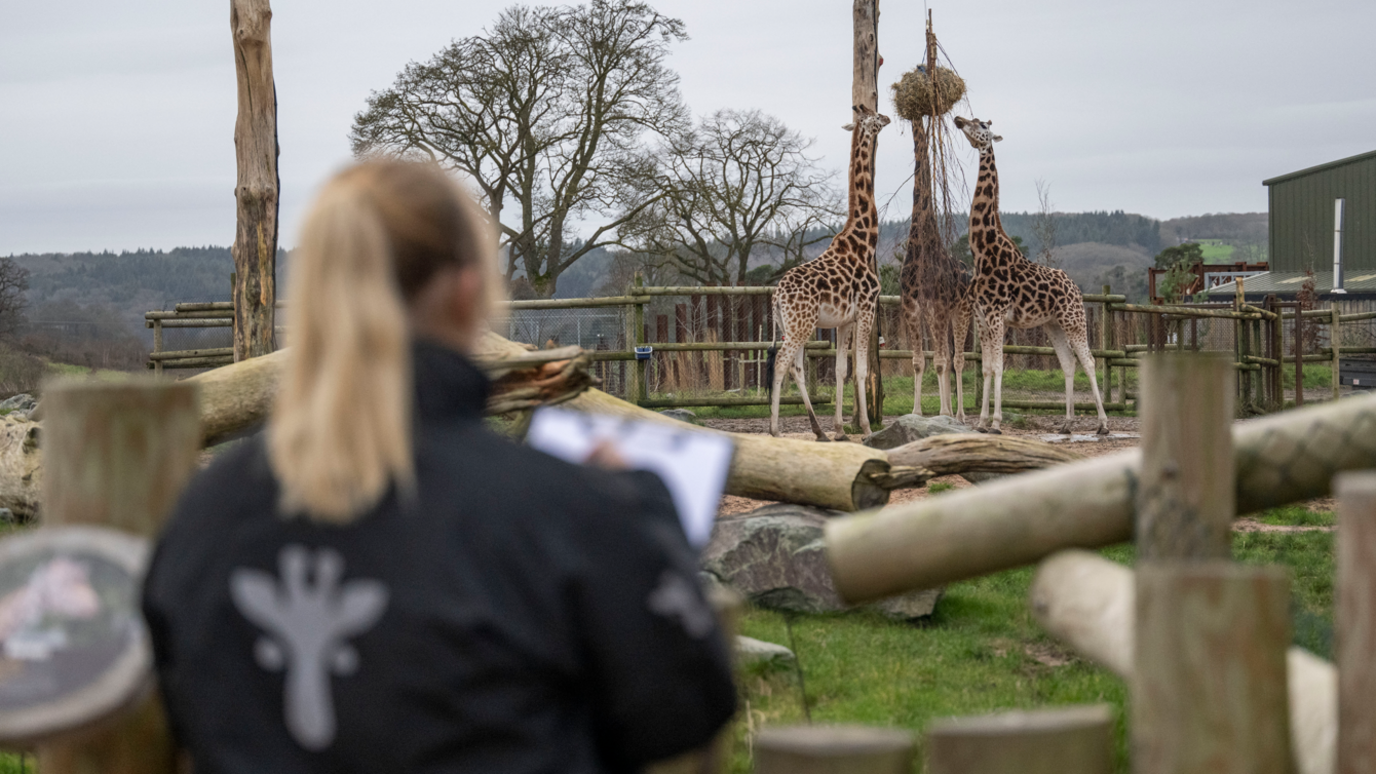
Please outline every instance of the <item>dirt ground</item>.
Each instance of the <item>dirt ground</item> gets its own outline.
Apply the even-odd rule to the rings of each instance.
[[[1075,434],[1070,441],[1072,451],[1084,457],[1096,457],[1136,447],[1140,444],[1139,419],[1135,417],[1108,416],[1110,436],[1102,439],[1091,435],[1097,427],[1093,416],[1078,416],[1074,425]],[[1015,426],[1005,423],[1002,428],[1005,435],[1028,436],[1058,443],[1065,443],[1065,436],[1056,433],[1064,417],[1049,415],[1023,415]],[[932,496],[931,484],[948,484],[956,490],[974,486],[959,475],[936,477],[924,488],[895,490],[891,495],[888,507],[914,502]],[[768,433],[768,418],[703,418],[699,423],[712,428],[741,433]],[[1286,526],[1265,524],[1250,516],[1236,520],[1234,530],[1240,532],[1277,532],[1332,531],[1333,527],[1315,526]],[[765,501],[727,495],[722,498],[718,515],[723,516],[747,512],[771,503]],[[781,429],[783,437],[810,440],[814,439],[807,416],[780,417]],[[1336,505],[1334,498],[1319,498],[1302,503],[1312,511],[1333,511]],[[831,417],[822,417],[823,428],[830,430]],[[896,418],[885,417],[886,425]],[[851,442],[858,442],[858,437],[852,437]]]

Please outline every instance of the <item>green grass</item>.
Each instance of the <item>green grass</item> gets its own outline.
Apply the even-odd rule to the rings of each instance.
[[[1233,254],[1235,250],[1234,246],[1230,245],[1210,244],[1202,244],[1200,245],[1205,264],[1220,263],[1230,263],[1234,261]]]
[[[1115,770],[1128,771],[1125,718],[1126,686],[1117,676],[1072,654],[1038,628],[1025,604],[1033,568],[1022,568],[950,585],[932,618],[922,627],[896,623],[869,612],[793,617],[791,639],[784,614],[750,608],[741,618],[742,634],[795,648],[803,674],[812,721],[854,723],[907,728],[918,734],[935,718],[1079,703],[1108,702],[1117,713]],[[1247,564],[1283,564],[1291,570],[1294,643],[1331,658],[1333,589],[1333,532],[1235,534],[1233,544],[1234,559]],[[763,725],[805,723],[799,683],[793,667],[757,666],[743,669],[740,678],[742,709],[735,728],[731,772],[750,772],[748,732]],[[1267,523],[1305,524],[1331,522],[1332,514],[1313,514],[1302,508],[1284,508],[1262,514]],[[1132,564],[1133,546],[1121,545],[1100,552],[1114,561]]]
[[[92,378],[99,381],[117,382],[128,380],[133,375],[129,372],[107,369],[95,369],[85,366],[63,363],[49,362],[48,367],[51,374],[55,376],[66,377],[81,377]]]
[[[1065,382],[1060,370],[1006,370],[1003,381],[1005,398],[1013,391],[1037,391],[1054,393],[1057,400],[1063,399]],[[895,416],[913,413],[913,376],[889,376],[884,379],[884,415]],[[730,407],[694,407],[693,411],[700,418],[768,418],[769,406],[734,406]],[[928,368],[924,373],[923,409],[926,414],[934,414],[940,409],[934,369]],[[967,414],[977,415],[980,407],[974,399],[975,380],[983,378],[973,370],[964,374],[964,397]],[[780,416],[806,416],[805,408],[799,405],[780,405]],[[847,385],[843,392],[845,415],[849,418],[853,405],[853,385]],[[1088,375],[1077,369],[1075,384],[1077,390],[1089,391]],[[819,417],[831,416],[834,412],[834,405],[813,405]],[[1129,388],[1136,389],[1137,375],[1133,369],[1127,369]],[[767,397],[767,391],[752,390],[746,393],[747,397]],[[784,394],[796,396],[799,392],[791,380]],[[828,394],[832,392],[832,386],[824,383],[821,389]],[[1310,369],[1305,372],[1306,383],[1310,377]],[[1115,389],[1119,377],[1115,374]],[[741,393],[730,393],[739,398]],[[699,392],[695,397],[707,395]]]
[[[935,482],[928,485],[927,489],[930,494],[937,494],[955,489],[954,484],[943,482]]]
[[[1306,389],[1330,388],[1332,383],[1332,374],[1330,365],[1326,363],[1306,363],[1303,372],[1303,382]],[[1293,389],[1295,380],[1293,364],[1283,365],[1282,385],[1288,389]]]

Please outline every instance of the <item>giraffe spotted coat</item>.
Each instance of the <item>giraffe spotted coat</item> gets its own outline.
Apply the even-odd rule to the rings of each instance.
[[[1002,417],[1001,410],[1004,333],[1007,327],[1020,329],[1045,328],[1065,376],[1066,418],[1061,430],[1070,433],[1074,417],[1074,376],[1077,359],[1088,375],[1098,414],[1098,434],[1107,434],[1107,419],[1095,377],[1095,362],[1088,344],[1087,321],[1079,288],[1064,271],[1027,261],[1003,229],[999,216],[999,182],[992,143],[1003,139],[989,130],[990,122],[956,117],[955,124],[980,153],[979,177],[971,205],[970,242],[976,265],[970,291],[975,311],[981,322],[980,336],[985,389],[978,428],[984,430],[989,418],[990,382],[992,377],[994,408],[991,432],[998,433]]]
[[[778,281],[772,300],[776,323],[783,335],[772,385],[770,433],[779,436],[779,404],[788,371],[798,384],[814,433],[819,441],[827,440],[807,393],[804,371],[804,347],[816,328],[837,328],[837,351],[834,438],[845,441],[841,394],[847,377],[847,354],[854,344],[859,351],[855,360],[857,385],[863,385],[868,375],[868,361],[859,342],[868,342],[873,329],[880,285],[875,257],[879,226],[873,179],[875,145],[878,132],[889,123],[889,118],[863,106],[854,106],[855,120],[848,128],[852,131],[847,222],[820,257],[791,269]],[[871,434],[864,389],[855,390],[864,437]]]
[[[931,169],[928,137],[921,123],[912,123],[915,165],[912,214],[904,261],[900,273],[901,311],[913,352],[914,382],[914,414],[922,415],[922,386],[925,369],[924,336],[931,339],[937,379],[940,415],[952,415],[952,403],[947,371],[955,374],[955,417],[965,422],[963,391],[964,343],[972,316],[971,300],[968,294],[970,274],[964,265],[952,257],[943,242],[932,203]]]

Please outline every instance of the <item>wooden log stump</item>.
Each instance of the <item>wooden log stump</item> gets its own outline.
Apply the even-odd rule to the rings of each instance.
[[[832,726],[800,726],[765,728],[754,739],[755,774],[910,774],[914,757],[914,742],[909,732],[903,730],[857,726],[836,725]]]
[[[1224,562],[1206,562],[1183,565],[1153,563],[1138,568],[1136,580],[1135,662],[1131,682],[1131,749],[1134,774],[1290,774],[1292,761],[1287,700],[1286,650],[1290,640],[1288,574],[1277,567],[1247,567]]]
[[[1334,651],[1339,677],[1338,699],[1337,774],[1368,774],[1376,770],[1376,676],[1376,473],[1344,473],[1335,480],[1335,491],[1339,499],[1336,559],[1337,569]]]
[[[1057,553],[1040,563],[1028,597],[1032,613],[1043,628],[1079,653],[1112,670],[1121,677],[1131,681],[1134,669],[1135,609],[1134,573],[1131,569],[1087,551],[1069,550]],[[1333,774],[1337,725],[1337,672],[1333,665],[1296,646],[1287,650],[1289,713],[1296,772],[1303,774]]]
[[[1107,704],[1031,711],[1013,711],[977,717],[959,718],[934,722],[926,732],[927,774],[1108,774],[1112,770],[1113,744],[1113,713]]]
[[[47,525],[92,524],[116,528],[151,538],[157,534],[180,493],[195,470],[201,436],[196,386],[155,381],[114,385],[83,383],[54,384],[45,390],[46,418],[42,435],[45,457],[43,519]],[[100,771],[116,774],[149,774],[175,771],[176,754],[160,702],[152,694],[135,709],[117,717],[99,731],[72,741],[45,745],[39,749],[39,768],[46,774],[59,774]]]

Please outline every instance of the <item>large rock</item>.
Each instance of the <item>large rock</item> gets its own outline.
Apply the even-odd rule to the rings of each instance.
[[[865,445],[882,450],[888,450],[935,435],[954,433],[969,433],[975,431],[969,426],[961,423],[951,416],[919,416],[912,413],[898,417],[888,426],[872,435],[865,441]]]
[[[775,661],[788,662],[794,661],[796,657],[792,650],[784,646],[744,636],[737,636],[735,650],[738,660],[744,664]]]
[[[705,572],[755,605],[769,609],[805,613],[837,612],[848,608],[836,592],[825,556],[824,527],[826,520],[838,512],[787,504],[776,504],[717,520],[711,539],[703,554],[703,568]],[[893,619],[914,620],[931,614],[941,593],[939,589],[905,594],[870,606]]]
[[[0,402],[0,412],[7,412],[26,415],[35,407],[38,400],[31,395],[24,393],[20,393]]]

